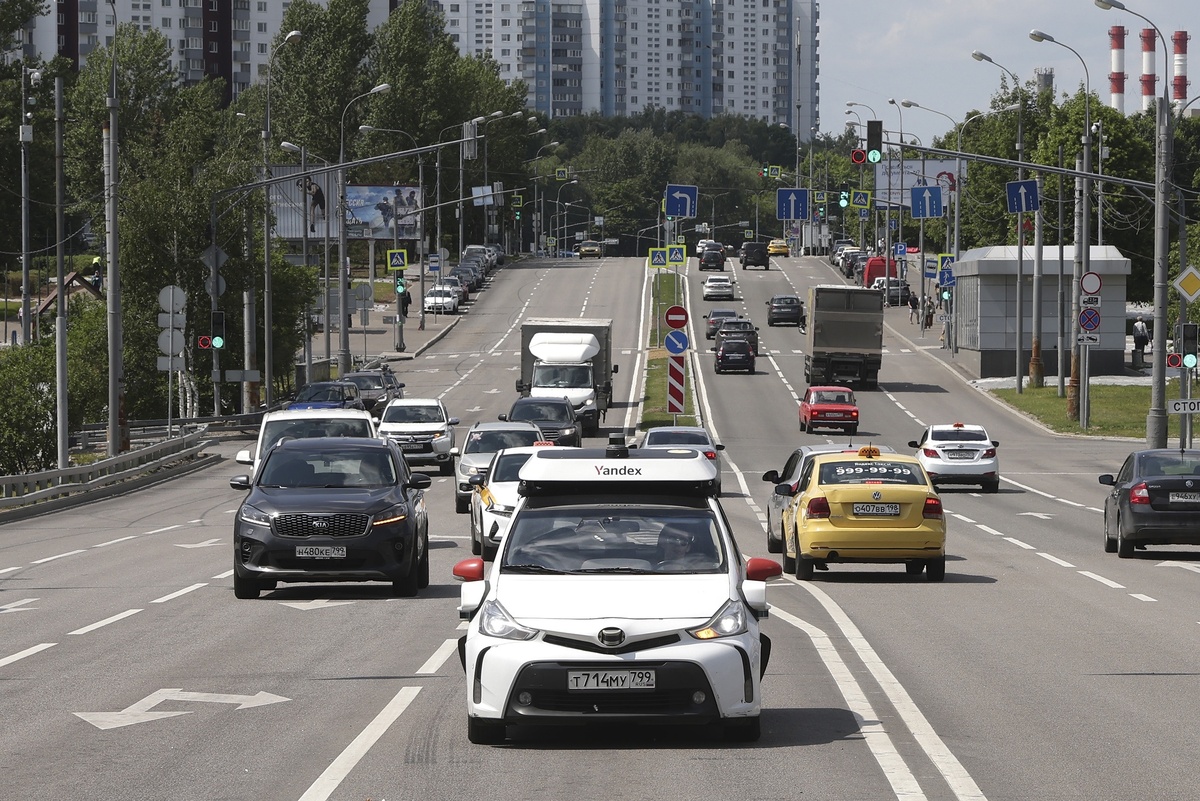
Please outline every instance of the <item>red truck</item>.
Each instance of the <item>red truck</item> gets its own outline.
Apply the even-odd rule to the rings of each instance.
[[[885,259],[880,256],[874,256],[867,260],[862,271],[862,286],[870,288],[873,284],[876,278],[884,277],[899,278],[895,258],[889,258],[887,267],[885,267]]]

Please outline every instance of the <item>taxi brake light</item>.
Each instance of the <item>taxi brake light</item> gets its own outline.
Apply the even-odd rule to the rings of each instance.
[[[805,509],[805,514],[806,518],[830,518],[830,507],[827,499],[823,497],[815,497],[810,500]]]
[[[929,458],[938,458],[939,454],[935,449],[927,448],[923,448],[922,451],[923,455]]]
[[[1150,500],[1147,483],[1142,482],[1129,489],[1129,504],[1149,504]]]
[[[942,504],[939,498],[926,498],[923,511],[923,517],[927,519],[944,519],[943,509]]]

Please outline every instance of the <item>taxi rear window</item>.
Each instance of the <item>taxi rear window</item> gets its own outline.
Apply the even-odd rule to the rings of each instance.
[[[919,485],[927,483],[918,466],[910,463],[876,460],[872,460],[828,462],[820,465],[818,477],[819,483],[823,485],[839,485],[877,483],[911,485]]]

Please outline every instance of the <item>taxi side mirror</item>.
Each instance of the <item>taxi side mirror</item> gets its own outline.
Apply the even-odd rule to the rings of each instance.
[[[780,496],[789,497],[794,494],[792,486],[793,485],[781,483],[776,485],[774,489],[774,494]]]
[[[917,440],[913,440],[908,442],[908,446],[913,448],[917,448],[921,447],[920,443]]]
[[[770,470],[762,475],[762,480],[766,482],[771,482],[774,484],[779,484],[779,475],[777,470]]]

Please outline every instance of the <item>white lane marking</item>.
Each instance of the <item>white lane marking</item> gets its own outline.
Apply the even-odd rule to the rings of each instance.
[[[16,662],[24,658],[28,657],[55,646],[58,643],[42,643],[0,659],[0,668]]]
[[[164,603],[178,597],[203,587],[208,586],[207,583],[197,583],[151,601],[151,603]]]
[[[106,546],[134,539],[136,539],[138,535],[131,535],[112,540],[92,546],[90,547],[97,548],[106,547]]]
[[[1130,596],[1136,599],[1147,602],[1156,602],[1156,599],[1146,595],[1138,593],[1130,593]]]
[[[1024,549],[1029,550],[1035,550],[1035,547],[1015,538],[1005,536],[1004,539]]]
[[[0,575],[4,575],[3,574],[17,571],[21,569],[20,567],[12,567],[8,568],[0,569]]]
[[[67,633],[70,635],[78,635],[85,634],[143,611],[142,609],[131,609],[76,630]]]
[[[29,611],[29,609],[20,608],[39,600],[38,598],[29,598],[11,602],[0,606],[0,614],[17,611]]]
[[[470,536],[448,535],[429,535],[429,541],[449,541],[460,540],[464,541],[470,539]]]
[[[921,747],[943,777],[954,794],[961,801],[986,801],[986,797],[963,766],[941,739],[907,692],[879,657],[841,607],[821,589],[810,583],[789,579],[808,592],[823,606],[845,636],[845,640],[854,650],[880,686]]]
[[[1054,499],[1057,497],[1049,493],[1027,485],[1021,484],[1005,476],[1001,476],[1003,480],[1023,490],[1037,494],[1050,499]]]
[[[416,670],[416,674],[433,674],[438,672],[442,665],[451,654],[457,651],[457,639],[446,639],[438,648],[428,660]]]
[[[45,558],[33,561],[31,564],[43,564],[58,559],[80,554],[86,552],[83,550],[74,550],[68,552]]]
[[[233,575],[234,571],[233,568],[229,570],[212,577],[212,579],[216,580],[228,578]]]
[[[821,629],[777,608],[772,608],[772,614],[806,633],[846,701],[848,708],[857,718],[863,738],[887,779],[897,799],[925,799],[926,797],[904,759],[900,755],[862,688],[849,669],[828,636]]]
[[[1092,511],[1096,513],[1103,513],[1103,509],[1095,507],[1085,506],[1084,508],[1089,511]]]
[[[1063,567],[1071,568],[1075,567],[1073,564],[1044,552],[1038,552],[1038,555],[1050,561]]]
[[[972,524],[976,523],[976,521],[961,514],[955,513],[951,513],[953,517],[963,522],[967,523]]]
[[[144,536],[160,533],[177,529],[182,527],[182,524],[177,524],[153,530],[144,533]]]
[[[456,627],[456,630],[467,630],[469,627],[470,621],[466,620],[462,620]]]
[[[407,708],[419,692],[421,687],[402,687],[396,695],[364,730],[334,760],[300,798],[299,801],[327,801],[343,780],[375,743]]]
[[[1124,585],[1118,583],[1089,571],[1080,570],[1078,572],[1082,575],[1092,579],[1111,588],[1124,589]]]
[[[977,524],[977,527],[987,533],[997,536],[1005,536],[1003,533],[983,524]]]
[[[1066,499],[1061,497],[1056,497],[1055,500],[1068,505],[1078,508],[1086,508],[1084,504]]]

